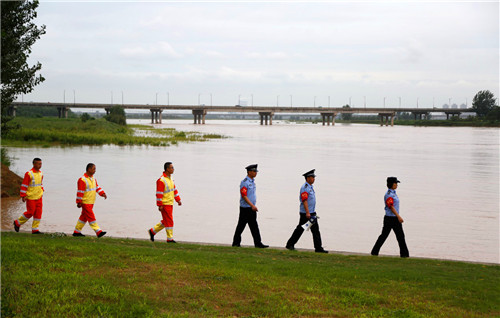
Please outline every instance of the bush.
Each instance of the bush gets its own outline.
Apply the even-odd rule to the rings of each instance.
[[[1,163],[7,166],[8,167],[10,167],[11,163],[11,159],[8,155],[7,149],[6,149],[2,147],[0,150],[1,152]]]
[[[126,118],[124,108],[120,106],[112,106],[109,111],[109,115],[104,116],[105,119],[110,122],[125,126],[126,124]]]
[[[87,113],[83,113],[80,117],[81,121],[83,122],[87,122],[89,120],[94,120],[95,118],[91,116]]]

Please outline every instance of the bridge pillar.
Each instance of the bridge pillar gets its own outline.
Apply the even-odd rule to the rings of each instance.
[[[260,124],[263,125],[265,121],[265,125],[268,125],[268,119],[269,121],[269,125],[272,125],[272,120],[274,113],[272,112],[259,112],[260,120]]]
[[[110,111],[110,108],[105,108],[106,114],[107,115],[109,115]]]
[[[61,118],[68,118],[68,107],[62,106],[64,107],[57,107],[58,111],[58,117]]]
[[[379,113],[378,115],[380,118],[380,126],[384,126],[385,123],[385,126],[389,126],[389,117],[390,119],[391,127],[395,125],[394,124],[395,113]]]
[[[207,110],[205,109],[194,109],[193,108],[192,113],[194,117],[194,124],[205,124],[205,119],[207,112]]]
[[[16,115],[16,111],[17,107],[15,106],[10,106],[8,109],[8,114],[7,112],[8,116],[10,116],[15,117]]]
[[[335,124],[335,119],[336,113],[320,113],[320,114],[322,118],[322,125],[324,126],[326,120],[327,125],[330,126],[330,123],[333,127]]]

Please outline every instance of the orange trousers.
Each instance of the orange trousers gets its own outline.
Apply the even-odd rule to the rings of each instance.
[[[41,220],[43,207],[43,198],[39,198],[41,199],[33,200],[26,199],[26,206],[27,210],[16,220],[15,219],[16,226],[20,227],[22,225],[28,221],[32,216],[33,218],[32,229],[32,233],[39,232],[38,226],[39,226]]]

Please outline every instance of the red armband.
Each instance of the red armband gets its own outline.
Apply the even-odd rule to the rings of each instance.
[[[302,194],[301,192],[301,198],[302,202],[307,200],[308,198],[308,194],[307,192],[303,192]]]
[[[388,208],[389,206],[389,208],[393,206],[394,202],[393,198],[391,197],[390,197],[386,199],[386,204]]]
[[[247,189],[246,187],[242,187],[240,190],[241,196],[243,197],[247,196]]]

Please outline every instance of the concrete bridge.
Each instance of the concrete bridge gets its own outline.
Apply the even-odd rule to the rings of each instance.
[[[190,110],[194,117],[194,124],[205,124],[205,117],[208,112],[252,113],[258,113],[260,117],[260,125],[272,125],[274,113],[300,113],[304,114],[317,113],[321,115],[323,125],[335,125],[335,117],[339,114],[343,113],[358,114],[377,114],[380,118],[380,125],[389,125],[393,126],[395,117],[397,112],[402,112],[413,113],[415,120],[420,119],[429,113],[445,113],[448,119],[452,116],[458,116],[462,113],[467,112],[475,112],[469,108],[465,109],[425,108],[353,108],[331,107],[288,107],[266,106],[217,106],[195,105],[154,105],[132,104],[115,105],[105,104],[81,103],[51,103],[29,102],[13,102],[9,111],[10,115],[15,116],[17,107],[31,106],[34,107],[57,107],[59,114],[59,118],[67,118],[67,113],[70,108],[85,108],[104,109],[108,115],[112,106],[120,106],[126,109],[138,109],[149,110],[151,113],[151,123],[162,123],[162,112],[169,110]]]

